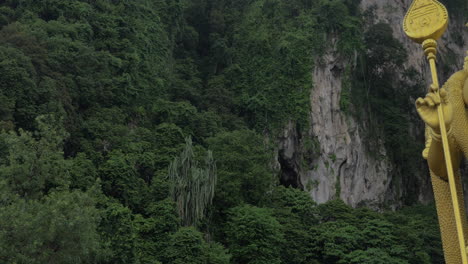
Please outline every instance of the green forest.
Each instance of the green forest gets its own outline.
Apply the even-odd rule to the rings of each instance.
[[[407,57],[404,47],[394,38],[389,24],[377,23],[370,28],[363,27],[373,16],[359,11],[359,0],[6,0],[0,2],[0,263],[41,263],[264,264],[419,264],[444,262],[435,206],[414,204],[414,197],[408,197],[402,210],[377,212],[364,208],[351,208],[339,199],[318,205],[302,190],[281,183],[279,173],[273,167],[275,137],[285,123],[292,119],[300,131],[308,126],[312,85],[311,72],[327,48],[327,37],[331,34],[339,38],[337,50],[345,58],[359,54],[359,71],[349,70],[349,86],[339,103],[351,115],[360,116],[359,104],[364,85],[378,86],[369,96],[369,108],[387,121],[378,126],[385,131],[385,144],[392,149],[391,157],[408,175],[417,168],[409,164],[420,156],[421,146],[409,136],[406,143],[398,140],[409,133],[408,105],[399,99],[418,92],[415,84],[390,100],[384,100],[393,89],[385,81]],[[375,65],[383,65],[380,71],[373,70]],[[416,76],[409,69],[404,76]]]

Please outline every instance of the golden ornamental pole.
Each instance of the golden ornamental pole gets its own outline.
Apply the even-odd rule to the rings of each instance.
[[[441,3],[436,0],[414,0],[404,20],[403,27],[405,32],[409,38],[418,43],[422,44],[426,56],[429,62],[431,71],[433,86],[437,88],[434,92],[440,101],[440,92],[436,66],[436,62],[437,44],[436,40],[440,38],[446,30],[448,25],[448,13],[445,7]],[[438,104],[438,114],[446,166],[454,212],[460,249],[463,264],[468,264],[465,239],[463,230],[461,212],[457,192],[449,146],[443,110],[443,104]]]

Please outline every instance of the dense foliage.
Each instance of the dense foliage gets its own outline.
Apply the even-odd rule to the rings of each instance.
[[[181,0],[5,0],[0,6],[0,263],[190,263],[225,264],[230,263],[328,263],[442,263],[441,247],[434,207],[412,207],[400,212],[380,214],[366,209],[353,209],[338,200],[317,206],[305,192],[281,186],[272,168],[273,152],[267,137],[274,134],[286,121],[293,120],[303,129],[308,122],[309,94],[312,88],[311,71],[324,52],[329,37],[338,39],[338,52],[345,57],[366,50],[368,60],[362,74],[372,77],[367,85],[381,83],[406,56],[399,43],[389,39],[388,25],[379,24],[363,33],[357,0],[235,0]],[[369,108],[385,112],[376,99],[390,96],[391,87],[380,86],[369,94]],[[386,142],[392,149],[396,143],[393,136],[409,133],[405,124],[388,122]],[[369,86],[359,84],[365,77],[350,71],[356,93]],[[390,109],[400,115],[405,110],[395,97]],[[395,157],[409,155],[397,146]],[[386,66],[382,71],[374,72],[377,64]],[[348,105],[352,96],[343,99],[343,106]],[[392,44],[381,50],[379,46],[383,42]],[[381,116],[390,117],[390,113],[378,112]]]

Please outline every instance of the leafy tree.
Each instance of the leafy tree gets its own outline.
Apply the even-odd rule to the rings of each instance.
[[[0,134],[1,139],[4,143],[6,154],[0,162],[0,174],[2,179],[6,181],[14,193],[25,198],[40,198],[50,190],[54,188],[66,186],[69,184],[70,176],[69,178],[70,162],[64,159],[63,152],[61,148],[65,133],[62,128],[57,128],[57,123],[52,116],[43,116],[36,119],[40,130],[37,135],[41,138],[37,141],[30,132],[20,130],[18,135],[14,132],[4,133]]]
[[[406,261],[389,256],[384,250],[374,248],[370,248],[366,250],[357,250],[347,255],[341,260],[337,263],[358,264],[400,264],[407,263]]]
[[[271,195],[271,199],[268,203],[268,207],[272,207],[277,210],[286,210],[298,218],[304,225],[308,226],[313,225],[318,223],[318,218],[317,220],[318,212],[316,207],[316,203],[312,199],[308,193],[291,187],[278,186],[274,190]]]
[[[409,260],[410,263],[443,263],[444,259],[442,249],[438,219],[434,205],[426,206],[419,205],[405,208],[399,212],[393,213],[388,213],[384,216],[394,225],[394,233],[400,243],[398,244],[407,249],[400,250],[400,255]]]
[[[215,201],[218,208],[231,208],[243,202],[247,202],[253,204],[258,204],[275,183],[272,172],[268,164],[270,158],[267,152],[262,139],[259,135],[252,131],[245,130],[221,133],[215,137],[207,139],[209,148],[214,152],[217,158],[217,165],[219,178]]]
[[[277,220],[272,216],[270,210],[247,205],[241,205],[230,210],[230,216],[225,230],[228,247],[233,256],[233,260],[237,263],[253,263],[257,264],[276,263],[281,263],[280,257],[280,253],[284,240],[283,234],[281,231],[281,227]]]
[[[114,151],[109,155],[109,159],[100,167],[99,171],[102,181],[102,187],[105,194],[118,199],[124,204],[136,210],[139,210],[142,203],[147,186],[141,178],[139,178],[135,166],[135,162],[130,155],[123,154],[119,151]]]
[[[341,199],[335,199],[323,204],[319,205],[317,209],[319,213],[320,220],[325,222],[332,221],[337,221],[341,220],[353,223],[357,222],[356,216],[353,213],[353,209],[349,206],[344,203]]]
[[[343,259],[346,255],[359,248],[362,242],[364,242],[362,235],[356,227],[348,223],[340,221],[328,222],[312,228],[315,239],[314,243],[312,246],[315,250],[316,254],[321,262],[328,263],[336,263],[341,259]]]
[[[200,232],[191,227],[184,227],[179,229],[176,233],[171,236],[168,248],[166,254],[167,263],[182,264],[188,263],[199,264],[229,264],[229,255],[226,254],[220,245],[214,244],[210,245],[204,241]]]
[[[216,166],[211,151],[208,150],[204,168],[200,168],[195,158],[192,146],[192,141],[190,137],[186,139],[186,145],[180,157],[176,157],[169,167],[168,176],[171,183],[171,197],[176,203],[178,208],[178,212],[182,219],[183,224],[187,226],[197,224],[204,216],[206,207],[211,204],[214,196],[217,177]]]
[[[97,171],[95,166],[92,161],[88,159],[84,153],[79,153],[73,160],[70,170],[70,188],[77,189],[86,190],[92,186],[95,182],[97,178]]]
[[[94,184],[88,187],[86,192],[69,189],[70,177],[70,170],[74,165],[74,159],[65,159],[61,147],[66,134],[59,121],[50,115],[36,118],[39,130],[34,134],[20,130],[19,134],[12,132],[0,134],[2,144],[6,149],[1,158],[0,167],[0,185],[2,189],[3,197],[0,202],[0,227],[1,231],[0,259],[13,263],[17,262],[36,263],[86,263],[98,260],[107,255],[102,249],[101,240],[97,231],[100,214],[95,205],[99,192],[99,187]]]
[[[130,209],[121,205],[120,203],[111,199],[107,199],[100,202],[102,203],[97,205],[101,208],[101,219],[98,227],[98,231],[106,250],[107,254],[106,258],[101,262],[105,263],[136,263],[136,252],[137,246],[136,242],[137,234],[136,226],[133,219],[134,217]]]
[[[97,230],[100,215],[94,205],[96,200],[91,192],[85,193],[79,191],[62,191],[51,193],[40,200],[29,200],[18,198],[12,200],[7,203],[3,200],[0,206],[0,255],[0,259],[6,263],[90,263],[105,256]]]
[[[165,200],[150,204],[147,210],[148,217],[144,217],[140,215],[136,216],[134,221],[137,229],[137,253],[139,261],[143,263],[151,263],[157,260],[163,260],[165,257],[164,253],[169,246],[170,236],[174,234],[180,227],[180,219],[177,213],[176,205],[170,198]]]
[[[316,205],[309,195],[309,194],[303,191],[289,187],[279,186],[272,191],[271,199],[266,202],[267,207],[273,208],[273,215],[281,225],[281,231],[284,235],[285,242],[281,251],[281,255],[282,263],[308,263],[314,260],[315,255],[312,249],[311,245],[315,239],[309,231],[310,227],[318,224]]]

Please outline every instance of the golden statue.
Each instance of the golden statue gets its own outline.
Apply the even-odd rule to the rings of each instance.
[[[433,82],[426,97],[417,99],[416,106],[418,113],[426,124],[426,147],[422,154],[427,160],[429,166],[441,232],[445,259],[447,264],[468,264],[466,243],[467,231],[467,222],[459,169],[463,155],[468,158],[468,55],[465,60],[464,69],[451,76],[442,89],[439,89],[436,67],[437,40],[442,36],[448,26],[448,14],[444,6],[436,0],[414,0],[405,18],[403,26],[406,34],[416,42],[421,43],[430,65]]]
[[[464,263],[462,260],[462,254],[466,255],[466,250],[461,252],[453,203],[451,199],[451,192],[442,142],[437,109],[439,105],[443,106],[445,122],[450,152],[453,164],[454,172],[454,181],[456,188],[456,198],[459,204],[458,210],[461,218],[461,231],[466,239],[467,235],[467,224],[460,175],[458,170],[463,155],[468,158],[468,112],[465,107],[468,106],[468,56],[465,62],[464,70],[456,73],[449,79],[440,91],[440,99],[434,94],[435,87],[432,85],[431,90],[424,99],[420,97],[416,102],[416,106],[419,114],[429,128],[428,131],[426,148],[423,154],[428,161],[437,209],[443,244],[444,252],[446,263],[452,264]]]

